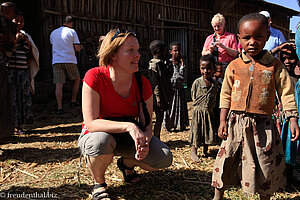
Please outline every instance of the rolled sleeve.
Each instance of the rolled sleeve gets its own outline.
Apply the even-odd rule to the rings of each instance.
[[[295,99],[295,95],[294,88],[289,75],[287,71],[281,63],[280,66],[278,70],[276,71],[275,75],[275,79],[276,89],[281,100],[283,106],[283,110],[285,111],[290,110],[297,110]]]

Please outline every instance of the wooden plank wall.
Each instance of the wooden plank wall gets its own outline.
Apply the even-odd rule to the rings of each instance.
[[[206,37],[213,32],[211,25],[211,17],[221,10],[226,19],[226,27],[229,32],[236,33],[236,26],[240,17],[249,12],[256,12],[263,9],[257,5],[246,1],[230,0],[216,0],[212,1],[204,0],[111,0],[41,0],[41,4],[43,12],[43,32],[41,35],[41,40],[44,44],[44,55],[42,60],[44,69],[52,70],[51,65],[51,47],[49,41],[49,37],[52,30],[62,25],[63,16],[68,15],[72,15],[75,19],[75,28],[83,45],[88,37],[96,44],[100,35],[105,35],[111,28],[122,27],[131,28],[136,31],[140,44],[141,48],[140,52],[142,55],[140,63],[141,68],[146,68],[151,57],[148,47],[152,40],[157,39],[168,41],[168,35],[165,35],[168,29],[184,29],[187,35],[183,38],[187,44],[186,51],[186,62],[189,67],[189,74],[199,73],[198,67],[202,49]],[[281,17],[276,17],[275,10],[270,13],[274,15],[273,23],[283,28],[282,30],[287,29],[288,23]],[[281,16],[285,16],[284,12]]]

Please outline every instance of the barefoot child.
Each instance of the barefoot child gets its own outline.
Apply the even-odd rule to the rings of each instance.
[[[201,146],[203,146],[203,153],[206,158],[207,156],[208,145],[215,143],[216,127],[214,113],[214,108],[216,104],[216,99],[218,91],[217,81],[212,78],[215,71],[215,61],[214,57],[210,54],[200,57],[200,71],[202,76],[194,81],[191,90],[191,95],[193,102],[193,107],[194,107],[192,116],[191,131],[189,137],[189,141],[192,146],[192,152],[191,156],[192,160],[196,162],[200,162],[200,159],[197,154],[197,149]]]
[[[170,49],[169,51],[172,56],[170,60],[172,64],[173,68],[173,75],[171,79],[173,90],[173,94],[171,98],[171,102],[170,109],[165,112],[165,124],[166,128],[169,132],[174,131],[185,131],[189,124],[188,112],[186,98],[185,94],[184,85],[186,81],[187,70],[187,66],[183,63],[181,44],[178,42],[172,42],[169,47]]]
[[[262,50],[268,38],[268,19],[257,13],[251,13],[242,17],[238,24],[238,28],[239,32],[238,37],[242,46],[245,51],[238,58],[231,62],[226,70],[221,92],[220,105],[221,110],[220,117],[220,123],[218,134],[223,140],[217,156],[213,172],[212,185],[215,189],[215,193],[214,200],[219,199],[223,199],[224,190],[226,186],[236,184],[240,181],[242,188],[245,193],[252,194],[259,193],[261,200],[269,199],[277,191],[284,188],[286,182],[284,172],[285,168],[284,155],[282,145],[278,131],[271,116],[274,105],[275,91],[276,89],[282,102],[284,112],[287,118],[290,122],[291,136],[292,141],[297,140],[299,135],[299,128],[297,122],[298,115],[295,100],[294,89],[287,71],[279,60],[275,58],[268,52]]]

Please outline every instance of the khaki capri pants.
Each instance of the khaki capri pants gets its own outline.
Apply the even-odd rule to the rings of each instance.
[[[103,132],[91,132],[86,134],[81,133],[81,134],[78,140],[78,146],[83,156],[95,157],[99,155],[110,154],[127,158],[134,158],[136,150],[135,151],[135,146],[134,142],[132,138],[128,132],[124,133],[117,133],[111,134]],[[149,152],[147,157],[142,161],[152,167],[157,169],[169,167],[172,164],[173,156],[168,146],[154,136],[153,136],[150,142],[149,147]]]

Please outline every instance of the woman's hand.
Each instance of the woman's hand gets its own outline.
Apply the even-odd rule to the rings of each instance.
[[[226,49],[226,46],[224,45],[220,42],[215,42],[215,46],[225,49]]]
[[[223,48],[230,56],[235,57],[237,56],[238,52],[238,50],[234,49],[231,48],[226,46],[220,42],[215,42],[215,45],[220,48]]]
[[[139,127],[132,123],[130,123],[128,130],[129,133],[133,139],[135,143],[136,152],[136,156],[135,156],[137,160],[141,160],[145,158],[147,155],[149,150],[149,146],[150,140],[152,138],[147,137],[144,133]]]
[[[290,119],[290,123],[291,137],[291,141],[296,141],[299,137],[299,129],[298,122],[297,124],[298,119],[294,117],[291,117]]]
[[[145,137],[145,146],[139,145],[137,147],[135,156],[136,160],[140,160],[138,161],[145,159],[147,157],[149,150],[149,146],[152,136],[152,125],[151,122],[143,133]]]
[[[212,54],[213,51],[216,47],[215,43],[214,43],[210,45],[209,48],[209,49]]]
[[[147,157],[149,150],[149,144],[145,145],[147,146],[142,146],[138,145],[138,148],[135,155],[135,159],[139,161],[145,159]]]
[[[221,121],[219,127],[218,132],[218,136],[223,139],[225,139],[223,140],[227,139],[228,135],[227,130],[228,132],[227,128],[227,124],[226,121]]]

